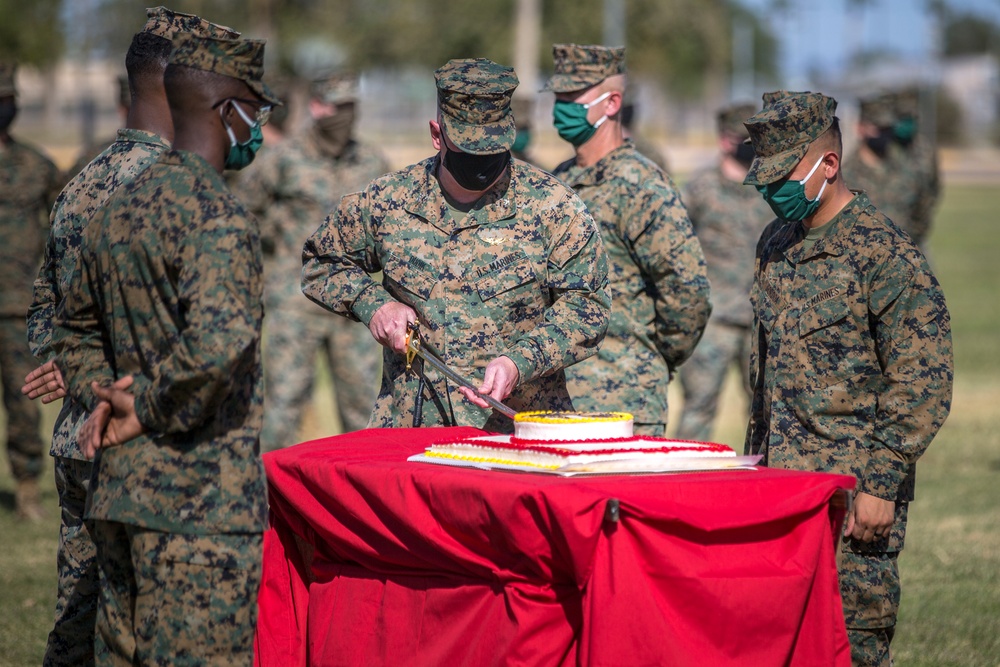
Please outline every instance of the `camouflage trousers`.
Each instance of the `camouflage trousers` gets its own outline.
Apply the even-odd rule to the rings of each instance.
[[[21,391],[25,376],[38,366],[30,352],[27,341],[27,325],[24,317],[0,316],[0,378],[2,382],[3,401],[7,419],[7,449],[12,475],[16,481],[37,478],[41,475],[43,464],[43,444],[39,432],[39,410],[35,402],[27,398]]]
[[[304,407],[312,400],[318,354],[322,354],[330,369],[340,419],[344,432],[366,428],[381,382],[381,348],[364,325],[330,313],[307,313],[298,308],[278,308],[267,311],[264,352],[265,392],[264,422],[261,437],[262,452],[297,444]]]
[[[257,597],[261,578],[262,538],[260,534],[194,535],[164,533],[115,522],[95,521],[90,525],[98,551],[100,594],[97,614],[95,652],[96,664],[122,667],[136,665],[174,666],[253,665],[253,644],[257,615]]]
[[[890,644],[894,633],[900,598],[900,585],[896,552],[861,554],[845,551],[840,554],[838,573],[845,618],[851,649],[852,667],[892,667]]]
[[[638,436],[665,437],[666,433],[666,424],[660,423],[653,424],[651,423],[635,423],[633,427],[634,434]]]
[[[720,393],[729,369],[734,363],[738,366],[747,396],[751,395],[749,380],[749,354],[750,328],[742,326],[715,322],[710,319],[702,337],[692,355],[680,368],[680,375],[684,396],[683,410],[677,434],[677,438],[700,441],[709,441],[717,412]]]
[[[57,457],[54,462],[56,483],[61,511],[60,537],[57,557],[58,587],[54,628],[49,634],[43,663],[43,667],[83,667],[94,664],[94,633],[98,595],[98,575],[95,546],[88,529],[83,520],[86,501],[93,465],[91,461]]]

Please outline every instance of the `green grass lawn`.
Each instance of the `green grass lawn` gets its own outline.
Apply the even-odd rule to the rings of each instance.
[[[948,186],[928,253],[944,288],[952,314],[957,374],[952,415],[918,467],[917,500],[912,504],[906,548],[899,560],[903,589],[902,609],[893,647],[898,667],[1000,667],[1000,339],[1000,308],[996,307],[1000,285],[1000,226],[995,219],[1000,207],[1000,188],[984,186]],[[17,523],[13,517],[13,485],[5,460],[0,466],[0,666],[39,665],[51,622],[56,582],[57,508],[50,461],[42,485],[50,519],[38,524]],[[731,382],[723,398],[725,415],[715,432],[716,439],[742,449],[745,402]],[[301,436],[305,439],[336,432],[329,381],[321,382],[314,407]],[[47,433],[57,410],[51,407],[44,409]],[[680,401],[677,391],[672,392],[674,422]]]

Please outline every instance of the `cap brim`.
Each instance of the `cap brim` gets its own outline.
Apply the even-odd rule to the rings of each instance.
[[[756,156],[753,161],[743,182],[747,185],[767,185],[780,180],[790,174],[805,155],[809,148],[810,144],[806,143],[786,151],[765,157]]]
[[[284,103],[263,81],[245,81],[246,84],[260,97],[273,105],[281,105]]]
[[[507,114],[507,118],[496,123],[482,124],[467,124],[442,113],[441,120],[445,134],[452,143],[464,152],[479,155],[489,155],[501,153],[508,150],[513,146],[516,136],[516,130],[512,114]]]
[[[594,81],[576,76],[564,74],[557,74],[550,77],[540,90],[540,92],[569,93],[584,90],[600,83],[603,79]]]

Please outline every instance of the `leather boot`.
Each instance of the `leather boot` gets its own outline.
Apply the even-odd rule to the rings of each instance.
[[[19,481],[15,492],[16,508],[17,517],[23,519],[31,521],[37,521],[43,519],[46,514],[44,509],[41,504],[38,484],[36,479],[27,479]]]

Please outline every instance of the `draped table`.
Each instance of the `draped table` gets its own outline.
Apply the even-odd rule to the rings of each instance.
[[[851,665],[837,582],[835,547],[853,477],[768,469],[563,478],[544,474],[476,470],[405,461],[431,443],[484,434],[475,428],[459,428],[371,429],[305,443],[263,456],[269,486],[270,526],[264,537],[264,559],[256,642],[256,663],[261,666],[330,665],[590,665],[594,666]]]

